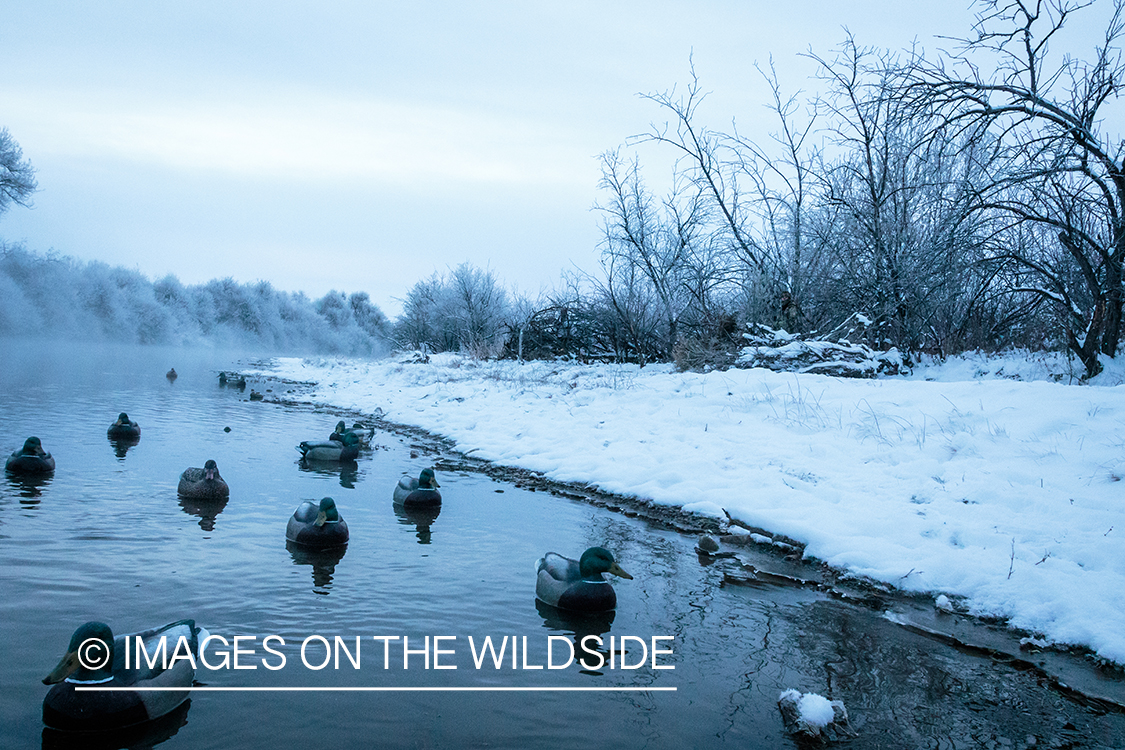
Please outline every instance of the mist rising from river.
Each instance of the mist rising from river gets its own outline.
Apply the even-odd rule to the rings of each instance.
[[[334,291],[315,301],[302,294],[277,291],[267,282],[239,283],[227,278],[187,287],[171,274],[154,282],[137,271],[52,254],[39,255],[19,246],[0,243],[0,336],[60,340],[102,341],[154,345],[233,348],[277,353],[376,356],[385,352],[388,321],[363,291],[349,295]]]

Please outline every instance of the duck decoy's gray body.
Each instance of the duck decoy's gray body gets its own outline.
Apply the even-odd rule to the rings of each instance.
[[[89,621],[75,630],[65,656],[43,682],[54,685],[43,700],[43,721],[49,727],[62,730],[89,731],[120,729],[163,716],[184,702],[191,694],[185,690],[139,690],[139,688],[183,688],[192,686],[195,671],[184,649],[198,662],[200,643],[209,635],[192,620],[182,620],[165,626],[115,638],[107,624]],[[135,649],[135,638],[140,638],[147,653],[156,653],[160,639],[164,638],[169,659],[165,664],[158,660],[151,668],[144,659],[125,668],[126,648]],[[78,692],[75,688],[84,685],[134,689],[124,690]],[[171,658],[178,652],[181,658]]]

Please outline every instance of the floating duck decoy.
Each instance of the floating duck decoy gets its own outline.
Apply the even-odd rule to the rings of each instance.
[[[440,486],[437,482],[433,468],[424,468],[417,479],[406,476],[400,478],[394,490],[393,499],[395,504],[410,507],[429,507],[441,505],[441,494],[437,490]]]
[[[249,396],[249,401],[262,401],[264,398],[263,394],[252,389],[251,388],[251,392]]]
[[[170,381],[174,381],[178,376],[174,368],[171,368],[166,374],[166,378]]]
[[[574,560],[555,553],[549,552],[537,561],[536,597],[543,602],[561,609],[582,612],[602,612],[614,609],[616,605],[616,595],[611,585],[604,578],[603,573],[610,573],[629,580],[633,578],[618,565],[609,551],[600,547],[591,547],[584,552],[580,560]]]
[[[178,494],[184,497],[201,500],[212,500],[225,499],[229,497],[229,487],[220,475],[215,460],[207,460],[203,469],[193,467],[185,470],[181,475],[178,486]]]
[[[337,423],[335,430],[330,436],[329,440],[338,440],[347,444],[353,441],[357,442],[362,446],[368,445],[372,440],[374,433],[374,428],[369,428],[359,422],[355,422],[351,428],[347,428],[345,422],[342,420]]]
[[[339,421],[328,439],[341,442],[346,445],[350,445],[354,444],[360,447],[366,446],[369,441],[370,435],[361,430],[357,431],[353,428],[346,428],[344,421]]]
[[[347,445],[341,441],[330,440],[328,441],[305,441],[296,446],[304,459],[312,461],[353,461],[358,457],[359,449],[358,442]]]
[[[167,714],[186,700],[190,694],[187,690],[139,690],[151,687],[166,688],[191,687],[194,677],[193,659],[198,660],[200,643],[209,635],[192,620],[182,621],[114,639],[110,626],[99,622],[87,622],[74,632],[65,656],[43,682],[53,686],[43,701],[43,720],[46,725],[57,729],[86,731],[115,729],[135,725]],[[136,638],[140,638],[147,652],[155,653],[163,636],[167,653],[173,656],[167,666],[159,662],[152,668],[143,658],[126,670],[126,650],[133,648]],[[133,688],[137,690],[89,691],[77,692],[75,687],[86,686]],[[190,649],[191,659],[187,658],[184,648]]]
[[[347,524],[340,516],[334,501],[331,497],[325,497],[318,502],[311,500],[303,502],[296,510],[288,522],[286,532],[287,541],[307,547],[323,549],[345,545],[349,542],[349,530]]]
[[[33,436],[26,439],[22,448],[12,453],[8,458],[5,465],[7,471],[18,474],[44,474],[55,471],[55,461],[52,455],[43,449],[39,438]]]
[[[222,386],[226,386],[240,388],[245,388],[246,384],[246,380],[245,376],[239,373],[228,373],[224,371],[219,372],[219,384]]]
[[[110,439],[123,440],[139,438],[141,431],[138,423],[130,419],[126,413],[122,412],[114,423],[107,429],[107,434]]]

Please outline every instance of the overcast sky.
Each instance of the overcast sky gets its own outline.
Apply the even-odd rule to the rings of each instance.
[[[769,129],[768,92],[754,66],[773,59],[787,89],[815,90],[808,50],[829,56],[849,28],[860,44],[901,50],[916,39],[929,50],[940,46],[934,35],[964,35],[973,20],[968,0],[923,3],[898,0],[771,0],[655,2],[230,2],[66,2],[8,0],[0,26],[0,119],[37,169],[40,188],[33,211],[14,207],[0,219],[0,237],[46,251],[135,268],[153,279],[171,273],[187,284],[228,276],[319,297],[329,290],[366,291],[392,317],[414,282],[465,261],[492,269],[503,282],[533,295],[556,284],[564,268],[595,269],[599,236],[597,156],[664,117],[637,94],[681,87],[689,80],[689,58],[709,96],[701,113],[714,128]]]

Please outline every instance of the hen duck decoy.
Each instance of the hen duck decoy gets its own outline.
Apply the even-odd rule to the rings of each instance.
[[[440,486],[437,482],[433,468],[427,468],[422,470],[418,478],[403,476],[398,482],[393,493],[394,504],[416,508],[437,506],[441,504],[441,495],[437,490]]]
[[[353,461],[358,457],[359,449],[358,441],[345,445],[345,443],[337,440],[330,440],[326,441],[305,441],[296,446],[304,459],[312,461]]]
[[[130,419],[126,413],[122,412],[114,423],[107,429],[107,434],[110,439],[118,440],[139,438],[141,430],[138,423]]]
[[[561,609],[582,612],[602,612],[614,609],[616,605],[616,594],[603,574],[610,573],[626,579],[633,578],[616,563],[610,551],[600,547],[591,547],[584,552],[580,560],[574,560],[550,551],[537,561],[536,597],[543,602]]]
[[[185,470],[181,475],[178,486],[178,494],[183,497],[201,500],[210,500],[227,499],[229,495],[229,487],[225,481],[220,475],[215,460],[207,460],[203,469],[193,467]]]
[[[45,474],[55,471],[55,460],[52,455],[44,450],[38,437],[33,436],[26,439],[22,448],[12,453],[6,461],[5,469],[15,474]]]
[[[296,510],[288,522],[286,532],[286,540],[310,548],[326,549],[346,545],[349,540],[349,530],[347,524],[340,516],[334,500],[329,496],[317,501],[310,500],[303,502]]]
[[[209,635],[192,620],[182,621],[114,639],[110,626],[100,622],[87,622],[74,632],[65,656],[42,682],[53,685],[43,701],[43,722],[56,729],[85,731],[117,729],[141,723],[167,714],[186,700],[190,694],[187,690],[144,691],[140,688],[168,688],[191,687],[194,677],[193,659],[199,659],[200,644]],[[126,650],[135,651],[135,638],[140,638],[147,654],[157,653],[163,637],[167,658],[150,667],[146,658],[130,662],[130,668],[126,668]],[[106,691],[75,691],[77,686],[92,686],[135,689]]]

